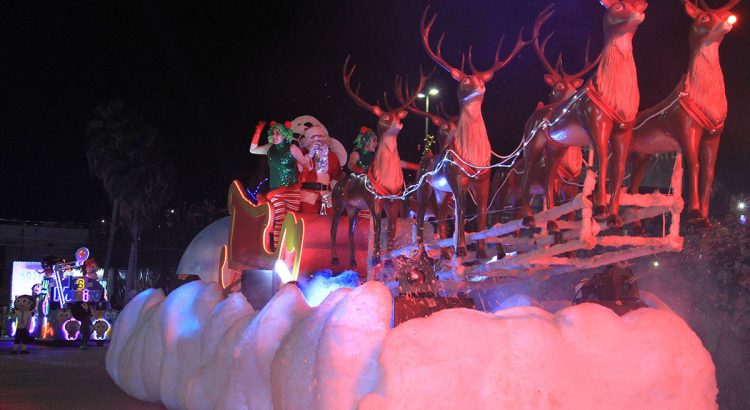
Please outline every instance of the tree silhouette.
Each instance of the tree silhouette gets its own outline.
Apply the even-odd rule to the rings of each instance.
[[[125,299],[129,300],[137,267],[138,253],[138,244],[143,227],[153,221],[162,207],[166,205],[171,195],[174,169],[165,157],[163,147],[159,144],[157,130],[136,118],[134,114],[127,111],[122,102],[116,101],[97,106],[95,118],[88,125],[87,157],[91,172],[101,180],[112,204],[112,216],[105,267],[108,268],[117,224],[116,220],[119,216],[129,231],[131,240],[125,291]]]

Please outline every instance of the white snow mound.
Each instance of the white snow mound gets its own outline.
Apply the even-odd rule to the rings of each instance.
[[[673,409],[716,409],[715,369],[709,354],[687,324],[664,305],[636,310],[620,317],[601,305],[585,304],[565,308],[553,314],[534,306],[515,307],[490,313],[464,309],[445,310],[423,319],[410,320],[390,330],[392,303],[387,287],[373,281],[357,288],[336,290],[319,306],[311,308],[295,285],[285,285],[261,311],[257,312],[237,293],[224,299],[217,284],[196,281],[180,287],[165,298],[160,291],[144,291],[125,307],[114,327],[114,336],[106,358],[107,372],[126,393],[143,400],[163,403],[168,408],[209,409],[382,409],[424,408],[611,409],[634,408]]]

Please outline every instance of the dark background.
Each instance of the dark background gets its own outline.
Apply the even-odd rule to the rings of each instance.
[[[374,127],[375,117],[355,105],[341,84],[341,66],[348,53],[358,66],[353,82],[362,82],[362,96],[369,101],[382,100],[382,91],[391,91],[395,74],[417,75],[420,63],[428,70],[433,65],[422,49],[418,24],[426,1],[330,1],[304,4],[238,1],[4,1],[0,9],[0,122],[1,154],[0,218],[87,222],[109,216],[107,200],[99,181],[90,177],[85,157],[85,129],[96,105],[118,99],[159,129],[179,172],[174,203],[207,199],[222,205],[231,179],[250,180],[257,163],[265,159],[248,154],[249,141],[257,119],[287,120],[303,114],[315,115],[349,148],[360,125]],[[459,65],[459,52],[474,44],[474,59],[480,70],[490,65],[498,37],[507,32],[504,54],[509,50],[523,24],[528,39],[535,15],[550,1],[432,1],[432,10],[439,13],[432,40],[434,46],[440,31],[447,31],[442,54],[454,65]],[[642,108],[655,104],[672,90],[687,66],[689,20],[678,0],[652,0],[635,39],[634,51],[639,75]],[[733,192],[746,191],[750,156],[745,129],[750,125],[746,108],[750,91],[750,52],[748,31],[750,15],[746,1],[735,10],[739,20],[720,48],[729,104],[729,115],[719,155],[717,179]],[[494,150],[507,153],[518,144],[524,122],[538,100],[546,98],[547,89],[542,80],[543,69],[529,46],[488,84],[483,113]],[[592,50],[599,51],[602,40],[601,17],[604,11],[597,0],[561,1],[543,31],[557,31],[547,48],[550,60],[562,50],[569,72],[580,68],[587,36],[592,38]],[[415,147],[422,139],[424,121],[412,115],[407,119],[399,140],[403,158],[417,159]],[[456,112],[455,82],[443,71],[437,71],[430,84],[442,90],[438,100]],[[708,0],[716,8],[725,2]]]

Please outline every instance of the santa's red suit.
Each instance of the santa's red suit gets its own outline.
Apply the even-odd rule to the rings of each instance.
[[[310,158],[311,164],[311,169],[300,173],[300,179],[301,186],[300,192],[301,206],[300,210],[304,213],[320,213],[323,202],[325,196],[330,197],[332,186],[342,175],[342,168],[337,155],[328,145],[317,145],[317,150],[315,144],[309,144],[308,149],[302,151]],[[321,136],[325,132],[319,127],[312,127],[305,131],[305,137],[312,141]],[[324,134],[324,139],[327,141],[328,136]]]

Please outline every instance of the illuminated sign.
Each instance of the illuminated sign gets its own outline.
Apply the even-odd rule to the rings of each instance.
[[[35,284],[42,283],[42,275],[39,273],[42,269],[41,262],[13,261],[12,272],[11,301],[15,300],[16,297],[22,295],[32,295],[32,288]]]

